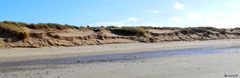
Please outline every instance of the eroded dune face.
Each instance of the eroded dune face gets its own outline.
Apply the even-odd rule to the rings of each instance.
[[[154,43],[168,41],[182,41],[205,40],[228,39],[232,39],[239,38],[240,34],[240,29],[237,28],[233,29],[220,29],[209,27],[182,28],[171,28],[149,27],[120,27],[122,28],[112,26],[108,27],[79,27],[67,25],[63,25],[50,23],[42,24],[29,24],[17,22],[13,22],[5,21],[4,22],[0,22],[0,46],[3,47],[29,47],[34,48],[41,47],[64,46],[68,47],[72,46],[91,45],[111,44],[124,43],[132,43],[137,42]]]

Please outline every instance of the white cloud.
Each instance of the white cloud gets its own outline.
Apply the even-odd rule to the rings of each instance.
[[[195,20],[199,20],[203,19],[203,15],[199,13],[195,12],[188,12],[187,17],[188,19]]]
[[[151,26],[155,27],[162,26],[166,26],[166,27],[168,26],[161,23],[153,23],[155,22],[149,23],[145,23],[141,24],[137,23],[136,24],[124,22],[98,22],[96,23],[90,24],[90,26],[120,26],[118,27],[125,26]]]
[[[232,0],[230,1],[228,2],[230,3],[226,3],[226,6],[235,7],[240,7],[240,1],[238,0],[234,0],[236,1]]]
[[[221,28],[227,28],[236,26],[240,25],[239,21],[240,19],[240,13],[232,13],[218,12],[209,12],[209,13],[205,15],[205,19],[203,19],[207,21],[205,23],[209,25],[213,25],[217,26]]]
[[[185,25],[200,26],[212,26],[220,28],[231,28],[239,26],[240,24],[239,19],[240,21],[240,12],[232,12],[234,13],[226,12],[213,11],[209,12],[203,13],[202,14],[195,12],[189,12],[185,15],[187,16],[182,19],[186,19],[185,18],[188,20],[185,20],[190,22],[185,24]],[[180,19],[175,18],[175,21]]]
[[[131,17],[127,20],[130,22],[136,22],[140,19],[133,17]]]
[[[154,14],[160,14],[160,11],[158,10],[152,10],[151,12]]]
[[[169,20],[176,23],[182,23],[183,21],[184,20],[180,17],[171,17]]]
[[[95,23],[89,25],[91,26],[127,26],[127,25],[121,22],[99,22]]]
[[[184,4],[177,2],[174,4],[174,9],[182,11],[187,9],[186,8]]]

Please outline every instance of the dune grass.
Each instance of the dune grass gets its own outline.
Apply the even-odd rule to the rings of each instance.
[[[97,27],[83,26],[65,25],[54,23],[46,23],[30,24],[19,22],[3,21],[2,23],[0,20],[0,29],[4,30],[6,32],[10,33],[14,35],[20,39],[24,39],[29,37],[29,32],[25,29],[32,29],[49,30],[59,30],[72,29],[76,29],[81,31],[82,30],[86,29],[91,30],[95,32],[97,32],[101,29],[108,30],[112,32],[114,34],[125,36],[133,36],[142,37],[146,37],[150,34],[148,34],[148,29],[166,30],[179,30],[179,31],[187,34],[192,33],[211,33],[215,32],[226,33],[226,30],[216,28],[212,27],[191,27],[187,28],[169,27],[160,27],[142,26],[138,27],[128,26],[130,27],[125,26],[121,27],[115,26],[111,26],[103,27],[105,26]],[[1,33],[3,32],[2,30]]]
[[[145,37],[147,33],[147,32],[144,28],[138,27],[122,27],[118,28],[110,28],[109,30],[113,33],[120,35],[134,36],[140,36],[138,37],[142,36]]]
[[[69,29],[74,29],[74,28],[78,29],[78,27],[70,25],[64,25],[53,23],[41,23],[37,24],[30,24],[25,26],[32,29],[56,29],[60,30]]]
[[[3,29],[0,31],[11,34],[18,38],[19,39],[25,39],[29,37],[29,33],[24,29],[25,24],[23,23],[19,23],[13,22],[3,21],[5,22],[0,22],[0,29]]]

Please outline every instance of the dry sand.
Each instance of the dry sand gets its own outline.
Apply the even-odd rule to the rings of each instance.
[[[229,78],[240,78],[240,54],[237,50],[236,52],[223,53],[215,54],[191,55],[182,55],[165,57],[149,59],[144,59],[131,61],[115,62],[108,62],[94,63],[82,64],[60,65],[36,65],[30,66],[8,67],[0,67],[0,78],[227,78],[230,76],[237,76]],[[100,54],[119,53],[144,51],[157,50],[166,50],[186,48],[203,47],[209,47],[207,46],[216,47],[222,47],[232,45],[238,45],[240,44],[239,40],[216,40],[212,41],[206,41],[184,42],[175,42],[165,43],[145,44],[141,43],[133,44],[120,44],[116,45],[112,44],[111,45],[91,46],[78,47],[66,48],[52,48],[30,49],[2,49],[0,53],[1,57],[1,61],[7,61],[14,60],[14,58],[24,60],[31,58],[32,59],[42,59],[48,57],[48,58],[65,57],[77,55],[83,56]],[[10,60],[4,58],[11,58]],[[33,54],[35,58],[33,58]],[[54,56],[56,57],[49,57]]]

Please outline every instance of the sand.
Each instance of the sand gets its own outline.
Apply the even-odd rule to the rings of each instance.
[[[240,72],[240,51],[233,51],[233,52],[213,54],[184,55],[171,56],[158,58],[146,59],[135,60],[131,61],[113,62],[88,63],[84,64],[59,65],[33,65],[29,66],[7,67],[0,67],[0,78],[227,78],[233,76],[230,78],[239,78]],[[1,57],[1,61],[10,61],[14,58],[22,60],[26,60],[34,57],[31,55],[38,56],[38,57],[34,59],[42,59],[45,57],[56,56],[50,58],[56,58],[74,56],[73,54],[78,55],[84,56],[93,55],[103,54],[122,53],[157,50],[166,50],[187,48],[202,47],[209,47],[207,46],[216,47],[222,47],[232,45],[238,45],[240,44],[239,40],[216,40],[212,41],[206,41],[184,42],[158,43],[152,44],[145,44],[141,43],[133,44],[103,45],[99,46],[87,46],[81,47],[61,48],[63,47],[55,48],[28,49],[2,49],[0,53]],[[13,58],[11,59],[3,59],[5,58]],[[20,54],[23,52],[25,54]]]
[[[92,45],[76,47],[62,47],[42,48],[10,48],[0,49],[0,62],[9,61],[29,60],[38,59],[43,59],[58,58],[74,56],[80,56],[95,55],[104,54],[123,53],[127,53],[145,51],[153,51],[177,49],[190,48],[201,47],[214,46],[218,47],[217,46],[223,47],[229,45],[240,45],[239,39],[232,39],[228,40],[219,40],[199,41],[188,41],[190,42],[184,41],[171,42],[153,43],[139,43],[119,44],[114,44],[96,45]]]
[[[19,67],[18,71],[16,71],[5,73],[0,74],[0,78],[226,78],[225,75],[239,75],[240,73],[240,63],[239,61],[240,57],[240,53],[230,53],[228,54],[221,54],[201,55],[179,56],[174,56],[162,58],[150,59],[140,60],[132,62],[112,62],[102,63],[80,64],[70,65],[48,66],[30,66],[16,67],[15,70]],[[232,77],[235,78],[239,78],[239,76],[237,77]],[[14,69],[14,67],[9,68],[12,69],[10,68]]]

